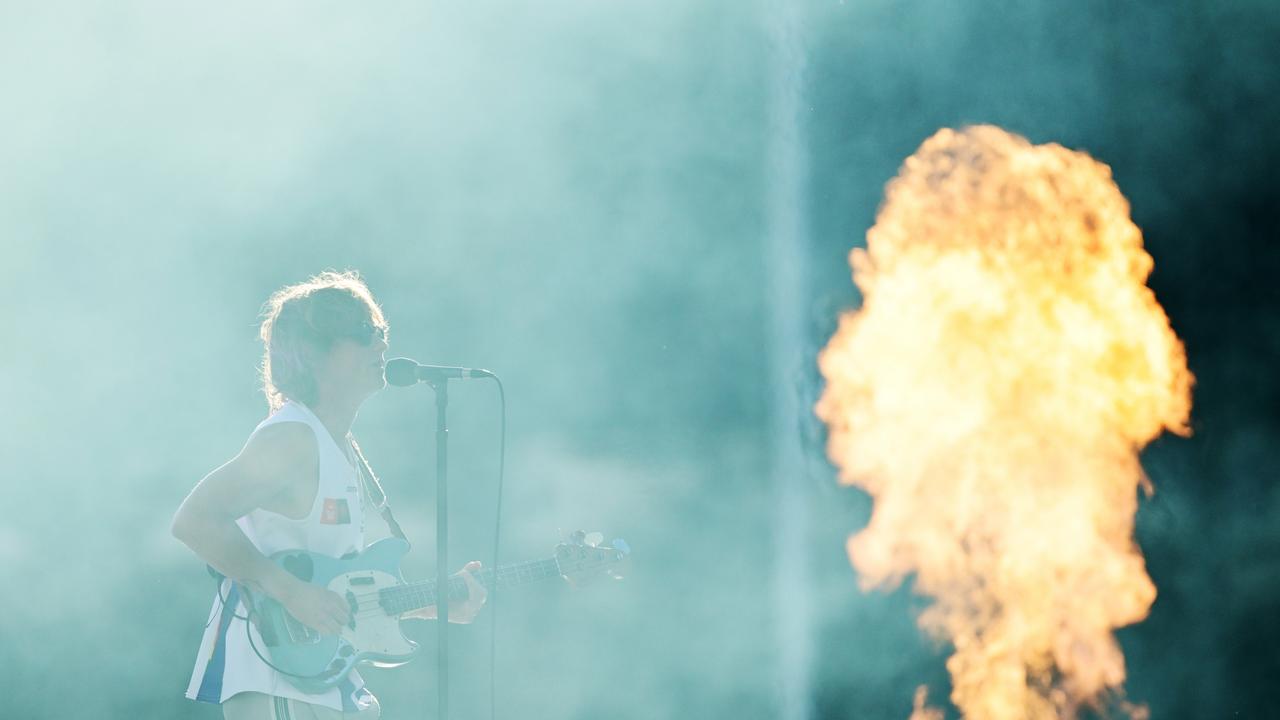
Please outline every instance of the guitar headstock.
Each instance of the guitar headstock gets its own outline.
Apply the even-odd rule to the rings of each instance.
[[[630,548],[623,539],[615,539],[607,544],[603,544],[603,535],[597,532],[589,533],[580,530],[572,533],[567,541],[556,546],[555,558],[561,575],[571,583],[575,584],[592,580],[599,577],[622,578],[621,567],[630,555]]]

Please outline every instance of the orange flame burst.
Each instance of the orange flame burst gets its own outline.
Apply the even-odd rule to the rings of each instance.
[[[1136,453],[1165,429],[1186,434],[1192,381],[1181,344],[1145,281],[1153,265],[1107,166],[1055,144],[1035,146],[994,126],[941,130],[924,143],[890,184],[865,250],[854,249],[850,258],[864,306],[841,317],[838,330],[818,358],[827,386],[815,409],[830,428],[829,454],[840,469],[842,482],[864,488],[875,500],[869,527],[849,539],[848,552],[865,588],[893,586],[914,572],[916,590],[937,600],[920,617],[921,627],[955,647],[946,664],[953,681],[952,700],[968,719],[980,720],[1038,720],[1075,717],[1081,705],[1098,705],[1125,680],[1124,659],[1111,631],[1144,618],[1156,595],[1132,536],[1138,486],[1145,483]],[[924,705],[921,689],[913,717],[941,717]]]

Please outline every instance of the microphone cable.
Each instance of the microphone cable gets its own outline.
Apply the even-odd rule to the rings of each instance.
[[[501,408],[499,462],[495,516],[492,567],[494,582],[489,597],[492,618],[491,622],[490,653],[490,720],[496,720],[496,657],[497,599],[500,580],[498,572],[501,515],[505,464],[505,443],[507,416],[504,385],[496,374],[489,374],[498,387]]]

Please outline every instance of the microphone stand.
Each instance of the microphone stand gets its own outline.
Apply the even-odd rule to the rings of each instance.
[[[437,413],[436,447],[437,511],[437,583],[436,588],[438,660],[438,706],[436,719],[448,720],[449,689],[448,680],[448,633],[450,592],[448,567],[448,524],[447,501],[448,475],[448,430],[447,426],[448,378],[436,377],[428,381],[435,392]]]

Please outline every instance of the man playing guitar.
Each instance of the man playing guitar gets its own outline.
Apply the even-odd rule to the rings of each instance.
[[[383,354],[387,347],[387,322],[365,283],[353,272],[326,272],[272,294],[259,332],[265,349],[261,371],[263,386],[271,411],[236,456],[204,477],[184,500],[173,519],[172,533],[226,578],[220,583],[187,693],[190,699],[221,704],[226,720],[378,718],[379,706],[355,670],[324,692],[307,693],[288,681],[262,654],[263,641],[248,617],[256,594],[274,599],[294,618],[322,635],[335,635],[352,620],[350,602],[329,589],[303,581],[267,557],[285,550],[303,550],[336,558],[364,551],[366,512],[374,508],[364,460],[349,431],[363,401],[385,386]],[[471,622],[485,600],[485,591],[473,575],[480,563],[471,561],[460,573],[469,593],[466,600],[450,604],[449,619],[454,622]],[[400,616],[435,618],[434,606]]]

